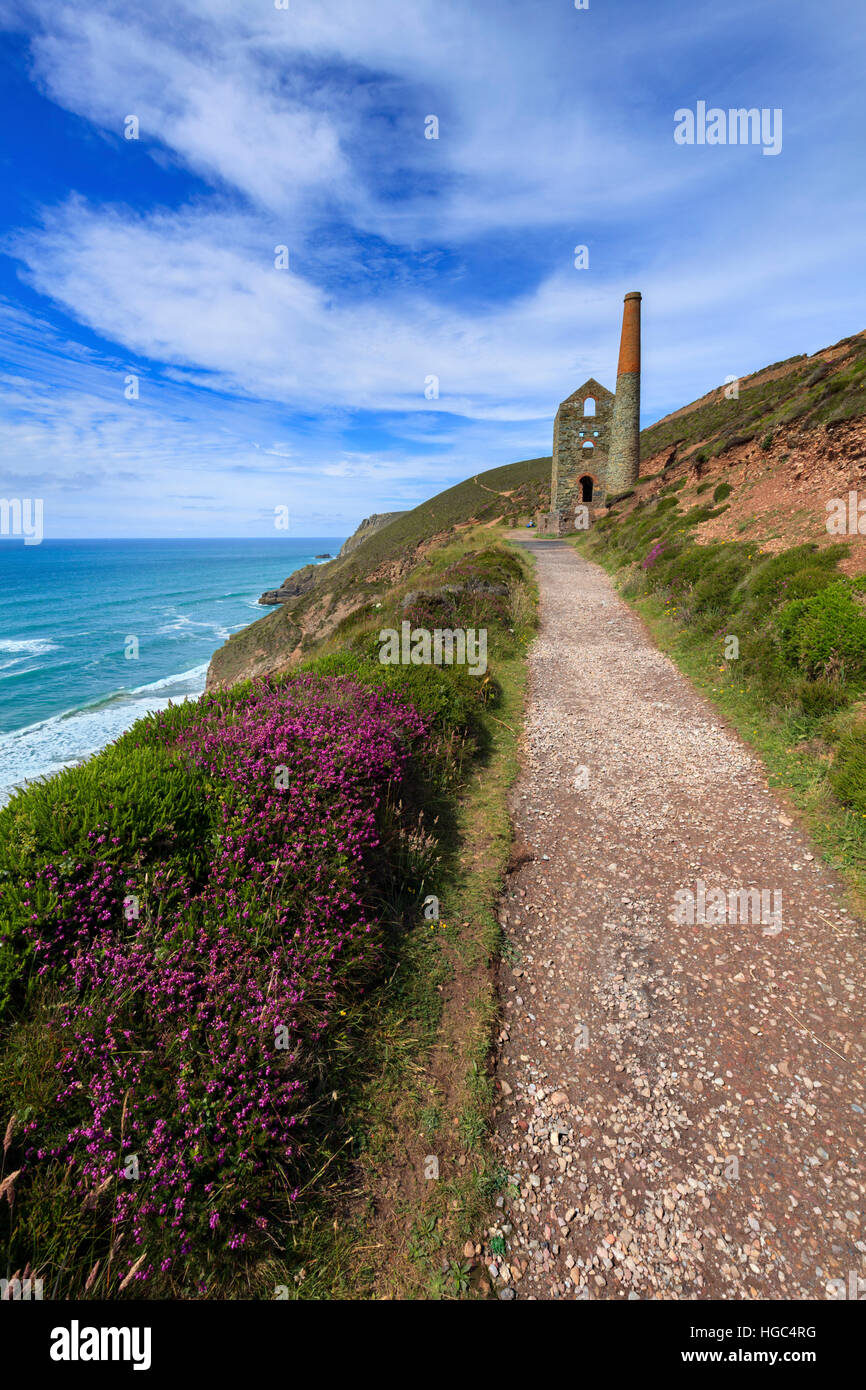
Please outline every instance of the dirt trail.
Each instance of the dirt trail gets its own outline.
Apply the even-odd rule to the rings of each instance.
[[[500,1298],[824,1299],[866,1293],[866,1235],[863,1228],[864,1146],[863,1014],[866,934],[844,907],[844,890],[768,790],[762,766],[649,638],[604,574],[561,542],[524,541],[537,556],[542,628],[531,654],[531,692],[523,773],[512,794],[517,848],[535,856],[510,875],[502,905],[512,964],[502,967],[504,1023],[496,1074],[500,1092],[497,1141],[511,1184],[499,1203],[507,1254],[487,1260]],[[698,894],[698,880],[727,894],[745,887],[781,895],[781,923],[771,915],[780,899],[766,898],[767,921],[744,921],[741,899],[723,899],[729,921],[710,923],[677,924],[677,890]]]

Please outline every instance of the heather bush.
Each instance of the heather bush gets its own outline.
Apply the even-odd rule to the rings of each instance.
[[[250,1272],[284,1240],[309,1170],[309,1128],[316,1109],[317,1048],[377,977],[383,955],[383,897],[392,863],[423,880],[437,851],[416,815],[421,761],[429,755],[432,722],[394,689],[374,689],[356,679],[306,675],[243,687],[141,721],[112,748],[62,778],[62,812],[48,828],[46,788],[29,788],[0,819],[5,923],[27,939],[32,957],[31,1008],[7,1026],[0,1089],[14,1111],[15,1201],[0,1208],[11,1264],[59,1272],[61,1297],[81,1295],[90,1269],[92,1296],[114,1296],[126,1276],[147,1296],[196,1296],[231,1269]],[[127,765],[132,810],[117,796]],[[27,1066],[35,1044],[43,1064]]]
[[[519,562],[512,554],[497,548],[488,548],[481,551],[471,552],[441,569],[436,577],[437,588],[416,593],[411,602],[400,610],[399,619],[407,620],[415,627],[451,629],[488,627],[497,630],[500,648],[508,647],[507,638],[508,627],[512,626],[513,594],[523,588],[523,573]]]
[[[819,721],[850,704],[852,693],[850,687],[836,680],[832,680],[825,677],[820,677],[814,680],[805,678],[797,683],[796,696],[804,713],[809,720]]]
[[[349,676],[371,688],[395,691],[402,696],[428,719],[430,728],[446,734],[458,731],[462,733],[477,732],[477,714],[482,706],[495,698],[495,682],[480,680],[460,667],[384,665],[378,659],[379,651],[378,636],[368,637],[365,650],[354,652],[337,652],[311,660],[303,669],[318,675]]]
[[[55,862],[69,867],[97,856],[107,864],[136,864],[142,873],[152,864],[170,860],[177,878],[197,883],[209,860],[214,808],[206,778],[191,778],[176,749],[157,744],[139,747],[126,736],[95,759],[62,772],[50,780],[34,784],[14,797],[3,813],[0,834],[0,935],[6,946],[0,953],[0,1019],[15,1000],[19,1002],[32,962],[32,947],[23,934],[23,922],[38,920],[51,909],[52,895],[40,871]]]

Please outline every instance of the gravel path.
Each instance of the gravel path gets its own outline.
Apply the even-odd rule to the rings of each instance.
[[[865,1295],[863,1014],[866,934],[844,907],[844,890],[768,790],[762,766],[667,658],[656,650],[603,571],[560,542],[524,542],[537,555],[542,625],[531,655],[531,690],[523,771],[512,795],[518,867],[508,878],[501,913],[511,950],[500,974],[505,1023],[499,1040],[497,1142],[510,1181],[485,1259],[500,1298],[824,1299]],[[752,887],[766,891],[764,920],[751,921],[735,891]],[[690,924],[682,889],[697,897],[701,880],[707,886],[707,919]]]

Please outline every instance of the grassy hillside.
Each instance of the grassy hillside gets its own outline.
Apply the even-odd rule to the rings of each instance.
[[[861,332],[811,356],[799,355],[747,376],[739,382],[738,397],[727,398],[722,387],[641,432],[641,458],[648,459],[677,445],[679,454],[698,451],[708,459],[752,439],[771,439],[775,431],[797,422],[805,429],[834,424],[866,414],[866,334]]]
[[[470,524],[482,524],[519,514],[530,514],[549,502],[551,456],[544,456],[491,469],[446,490],[401,516],[373,536],[352,554],[343,573],[350,582],[363,579],[406,553],[410,554],[433,537]]]
[[[236,634],[215,654],[211,664],[211,683],[229,686],[238,679],[286,669],[292,656],[297,661],[355,611],[373,603],[419,560],[425,547],[457,537],[461,531],[476,524],[485,525],[501,518],[529,514],[549,503],[551,458],[547,456],[490,469],[445,491],[405,513],[363,541],[350,554],[318,567],[314,589]]]

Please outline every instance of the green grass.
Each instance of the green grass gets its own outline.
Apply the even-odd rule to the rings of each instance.
[[[271,611],[267,616],[232,637],[215,653],[211,667],[220,681],[229,685],[257,659],[269,665],[288,661],[288,654],[300,645],[305,656],[319,645],[318,627],[345,606],[354,611],[382,599],[395,582],[387,576],[388,567],[400,565],[437,537],[446,545],[451,538],[458,543],[465,533],[461,529],[471,521],[486,522],[528,515],[549,505],[551,458],[547,456],[491,469],[448,489],[410,511],[404,513],[363,541],[355,550],[318,568],[314,590]]]

